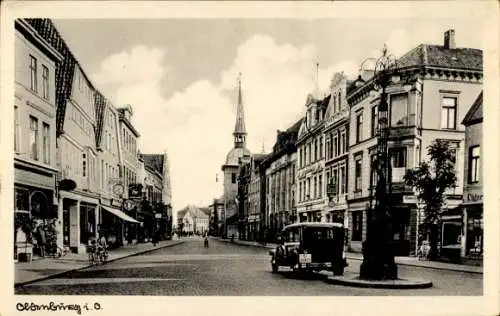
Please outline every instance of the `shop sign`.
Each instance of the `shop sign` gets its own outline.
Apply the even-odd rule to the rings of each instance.
[[[417,197],[413,195],[404,195],[403,198],[403,203],[406,204],[417,204]]]
[[[135,205],[133,202],[129,200],[125,200],[123,203],[123,206],[125,210],[130,211],[134,209]]]
[[[481,194],[474,194],[470,193],[465,197],[467,197],[467,201],[474,202],[482,201],[483,199],[483,195]]]
[[[111,199],[111,206],[118,207],[116,208],[121,208],[123,201],[122,199]]]

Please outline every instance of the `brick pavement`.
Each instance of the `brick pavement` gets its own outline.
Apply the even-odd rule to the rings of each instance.
[[[45,258],[36,260],[29,262],[15,263],[15,286],[21,285],[53,277],[71,271],[79,270],[88,267],[88,255],[85,253],[79,254],[70,253],[60,258]],[[108,261],[113,261],[127,257],[140,254],[161,248],[173,246],[185,242],[181,240],[168,240],[159,242],[155,247],[150,243],[143,243],[125,246],[115,249],[109,251]]]
[[[402,257],[396,257],[395,260],[398,265],[402,265],[415,266],[435,269],[456,271],[483,274],[483,267],[460,264],[449,263],[432,261],[426,260],[420,260],[416,257],[412,256],[406,256]],[[248,241],[243,241],[235,239],[234,243],[241,245],[249,246],[262,247],[270,249],[274,249],[277,245],[272,243],[263,244],[258,242]],[[356,260],[363,260],[363,257],[361,253],[348,252],[346,255],[347,259]],[[226,242],[232,242],[228,239],[217,238],[220,240]]]

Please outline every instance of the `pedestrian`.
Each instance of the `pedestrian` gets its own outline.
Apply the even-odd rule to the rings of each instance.
[[[204,240],[204,246],[205,248],[209,248],[209,242],[208,237],[209,236],[205,235]]]
[[[152,236],[152,242],[155,247],[158,241],[157,234],[157,232],[156,231],[153,231]]]
[[[37,228],[36,235],[37,243],[39,246],[40,251],[40,255],[41,257],[45,257],[45,253],[46,237],[44,229],[42,225],[40,223]]]

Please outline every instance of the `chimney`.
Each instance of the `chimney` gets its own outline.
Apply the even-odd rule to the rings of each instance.
[[[455,41],[455,30],[453,29],[449,29],[451,30],[447,30],[444,34],[444,48],[447,49],[454,49],[456,48]]]

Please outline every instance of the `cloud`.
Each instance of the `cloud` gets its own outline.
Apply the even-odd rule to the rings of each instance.
[[[104,87],[116,105],[131,104],[134,110],[133,122],[141,134],[139,142],[141,151],[147,153],[168,151],[170,162],[173,205],[176,210],[188,204],[207,204],[222,194],[222,182],[215,183],[216,173],[221,174],[221,166],[233,145],[232,132],[234,127],[236,106],[236,81],[238,74],[242,72],[242,83],[248,141],[247,147],[253,152],[260,152],[264,142],[267,150],[271,150],[276,138],[276,130],[283,130],[291,126],[302,115],[307,94],[314,91],[315,62],[318,50],[312,45],[295,46],[290,44],[278,44],[268,35],[256,34],[240,44],[233,63],[219,74],[218,83],[200,79],[167,99],[162,94],[162,83],[167,76],[173,76],[168,67],[169,63],[167,51],[159,48],[138,46],[108,57],[103,61],[94,77],[97,84]],[[321,65],[319,73],[319,83],[322,91],[326,91],[334,72],[344,71],[351,79],[357,75],[360,61],[345,60],[332,65]],[[391,33],[387,41],[390,48],[394,48],[394,53],[408,50],[411,43],[405,41],[409,36],[405,30],[398,30]]]

